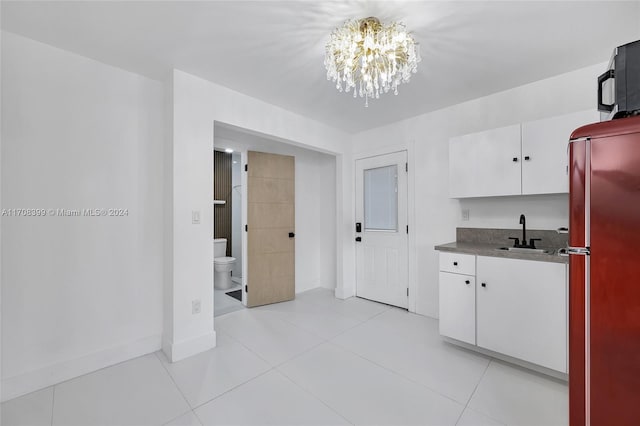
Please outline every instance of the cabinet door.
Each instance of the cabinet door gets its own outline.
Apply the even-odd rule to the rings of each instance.
[[[517,195],[521,194],[521,125],[517,124],[512,126],[489,130],[475,135],[476,187],[476,196],[490,196]]]
[[[478,346],[498,352],[558,371],[567,373],[567,316],[566,265],[564,264],[477,256],[477,342]]]
[[[568,177],[567,173],[568,157],[567,147],[570,135],[577,127],[599,121],[599,112],[595,110],[589,110],[531,122],[522,123],[522,194],[568,193]]]
[[[440,272],[439,277],[439,326],[440,334],[455,339],[472,344],[476,344],[475,303],[475,277],[466,275],[444,272]]]
[[[452,138],[449,145],[450,196],[454,198],[517,195],[521,194],[521,134],[520,124]]]

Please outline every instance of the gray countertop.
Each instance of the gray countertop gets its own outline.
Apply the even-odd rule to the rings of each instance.
[[[545,247],[540,247],[550,250],[550,253],[529,253],[513,252],[505,250],[499,250],[498,247],[504,247],[508,244],[490,244],[475,242],[454,242],[435,246],[435,250],[446,252],[455,252],[483,256],[507,258],[548,262],[559,263],[568,263],[568,257],[558,255],[558,250]]]

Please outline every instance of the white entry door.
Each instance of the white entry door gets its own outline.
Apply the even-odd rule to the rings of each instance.
[[[403,151],[395,153],[377,156],[356,161],[356,255],[357,271],[356,294],[360,297],[404,308],[408,308],[408,235],[407,212],[407,152]]]

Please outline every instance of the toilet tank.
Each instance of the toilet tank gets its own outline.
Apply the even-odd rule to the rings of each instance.
[[[224,238],[217,238],[219,239],[214,239],[214,258],[225,257],[226,255],[226,246],[227,240]]]

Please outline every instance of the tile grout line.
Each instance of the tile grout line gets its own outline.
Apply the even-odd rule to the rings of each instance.
[[[265,375],[270,372],[276,370],[273,367],[261,373],[256,376],[246,380],[232,387],[220,394],[211,399],[204,402],[192,408],[192,410],[200,421],[200,419],[197,415],[196,410],[211,402],[216,400],[223,396],[248,383]]]
[[[391,369],[352,350],[333,341],[335,339],[344,333],[341,334],[331,339],[328,343],[329,343],[338,348],[346,351],[385,370],[391,373],[407,380],[410,382],[429,390],[462,406],[461,402],[449,396],[444,394],[440,391],[415,380]],[[487,365],[484,370],[470,397],[469,397],[461,414],[462,415],[479,384],[493,359],[489,358]],[[365,322],[366,322],[390,310],[388,309],[375,315]],[[363,326],[364,323],[358,324]],[[351,328],[358,327],[355,326]]]
[[[449,396],[444,394],[438,390],[432,388],[411,378],[406,376],[372,360],[371,360],[360,354],[335,342],[328,342],[337,348],[343,350],[384,370],[409,382],[419,386],[433,393],[450,400],[459,405],[462,405],[462,403]]]
[[[359,322],[339,332],[335,335],[328,338],[320,335],[313,331],[301,326],[290,320],[278,318],[282,321],[294,326],[299,329],[305,332],[312,334],[317,337],[325,341],[329,341],[352,329],[357,327],[386,311],[383,311],[373,316],[373,317],[362,320],[358,320],[354,318],[335,312],[330,312],[334,315],[337,315],[343,318],[348,319],[352,319]],[[311,305],[320,310],[320,306],[316,306],[311,303],[306,304]],[[305,303],[302,300],[301,303]]]
[[[192,409],[191,411],[196,418],[200,425],[204,425],[205,424],[195,411],[195,410]]]
[[[355,423],[351,421],[335,409],[329,405],[320,398],[304,387],[300,384],[296,382],[290,377],[283,372],[278,369],[274,370],[281,376],[285,378],[289,381],[295,386],[299,388],[304,392],[314,399],[318,401],[323,405],[336,414],[341,418],[351,425],[355,426]]]
[[[6,403],[31,394],[41,391],[50,387],[55,387],[77,380],[86,376],[93,375],[104,370],[108,369],[142,358],[150,356],[155,356],[155,352],[156,353],[162,349],[158,349],[150,352],[120,361],[114,364],[105,366],[98,369],[81,374],[77,376],[72,377],[42,388],[36,389],[30,392],[23,394],[2,402],[2,404]]]
[[[181,417],[185,415],[190,412],[194,413],[192,409],[188,409],[190,410],[186,411],[175,417],[162,424],[162,426],[164,426],[173,421],[176,420]]]
[[[200,422],[200,423],[204,424],[200,418],[197,414],[195,410],[211,402],[243,385],[268,373],[276,369],[274,366],[250,348],[245,345],[239,340],[230,334],[220,330],[215,333],[220,333],[228,337],[239,345],[244,348],[248,351],[266,364],[269,368],[263,372],[236,385],[222,393],[192,408],[192,410]],[[187,401],[187,403],[191,408],[191,406]]]
[[[342,335],[358,327],[363,325],[368,322],[389,311],[391,309],[386,309],[382,311],[360,322],[359,323],[340,332],[336,335],[330,338],[329,341],[333,340]]]
[[[257,353],[247,346],[241,341],[230,334],[223,331],[216,331],[216,333],[220,333],[228,337],[235,342],[244,348],[257,357],[272,368],[274,368],[271,364],[270,362],[269,362]],[[216,342],[216,346],[217,348],[217,344]]]
[[[464,407],[455,424],[457,426],[464,413],[468,407],[469,404],[475,394],[477,390],[477,389],[485,376],[493,360],[491,357],[484,370],[473,391],[469,397]],[[494,419],[490,417],[491,419],[496,420]]]
[[[275,318],[275,319],[311,335],[318,338],[320,341],[319,343],[315,344],[299,353],[273,366],[269,361],[265,359],[252,349],[244,344],[244,343],[233,336],[225,332],[221,332],[235,341],[262,360],[272,368],[270,369],[275,369],[280,366],[299,357],[316,348],[323,344],[328,342],[328,339],[326,339],[285,320],[280,318]]]
[[[285,364],[295,360],[325,344],[329,343],[329,341],[328,340],[324,340],[320,342],[319,343],[312,346],[284,361],[278,364],[272,368],[277,369]]]
[[[51,417],[51,426],[53,426],[54,409],[55,403],[55,395],[56,385],[54,385],[52,391],[52,398]]]
[[[164,364],[159,353],[161,351],[159,351],[155,353],[156,358],[163,368],[163,369],[167,374],[172,382],[183,398],[188,407],[191,409],[191,405],[171,374],[168,369]],[[180,415],[182,415],[186,414],[186,412],[185,412]]]

